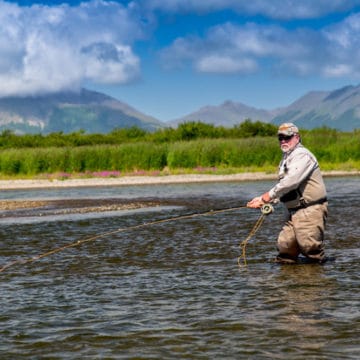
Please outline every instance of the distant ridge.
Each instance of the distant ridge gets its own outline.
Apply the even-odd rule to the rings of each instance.
[[[163,127],[165,125],[153,117],[144,114],[126,104],[107,95],[98,92],[82,89],[78,92],[63,92],[47,95],[28,97],[8,97],[0,99],[0,131],[5,130],[11,130],[17,133],[39,133],[62,132],[66,133],[83,130],[89,133],[107,133],[117,128],[125,128],[136,126],[145,130],[153,131]]]
[[[228,101],[218,106],[206,106],[181,118],[169,122],[172,126],[176,126],[181,123],[188,121],[199,121],[220,126],[232,126],[240,123],[247,119],[254,121],[259,121],[272,123],[277,125],[283,122],[295,122],[299,127],[309,129],[325,126],[343,131],[351,131],[360,127],[360,86],[348,86],[332,91],[313,91],[306,94],[288,106],[281,108],[270,110],[258,109],[239,103]]]
[[[200,121],[218,126],[231,127],[242,122],[247,119],[258,120],[260,119],[264,122],[269,122],[276,112],[277,111],[269,111],[248,106],[241,103],[230,101],[225,101],[224,103],[218,106],[205,106],[196,111],[181,118],[168,122],[173,126],[177,126],[178,124],[190,121]]]
[[[283,109],[281,113],[274,117],[271,121],[276,124],[286,121],[290,121],[295,123],[300,127],[310,129],[317,127],[325,126],[344,131],[350,131],[360,127],[360,86],[348,86],[329,92],[310,92],[299,99],[286,108]]]
[[[175,127],[184,122],[199,121],[217,126],[231,127],[241,123],[246,119],[271,123],[277,125],[283,122],[294,122],[301,128],[310,129],[325,126],[343,131],[350,131],[360,128],[360,86],[349,85],[332,91],[311,91],[286,107],[271,110],[259,109],[229,100],[218,106],[208,105],[183,117],[167,122],[162,122],[151,116],[142,113],[129,105],[107,95],[98,92],[82,89],[78,92],[64,92],[47,95],[30,97],[14,97],[0,98],[0,131],[9,130],[19,133],[39,133],[62,132],[67,133],[82,130],[88,133],[107,133],[117,128],[127,128],[135,126],[148,131],[153,131],[167,127]]]

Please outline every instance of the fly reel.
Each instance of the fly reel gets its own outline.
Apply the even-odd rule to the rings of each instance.
[[[267,215],[273,212],[274,210],[273,206],[270,204],[268,203],[263,205],[262,204],[261,211],[263,215]]]

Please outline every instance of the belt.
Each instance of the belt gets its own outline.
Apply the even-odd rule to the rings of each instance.
[[[289,212],[296,212],[298,210],[302,209],[315,205],[322,204],[328,201],[326,196],[322,198],[314,201],[312,201],[305,203],[306,202],[301,203],[301,205],[297,207],[288,209]]]

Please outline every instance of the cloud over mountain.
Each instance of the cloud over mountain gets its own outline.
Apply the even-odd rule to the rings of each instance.
[[[83,87],[107,93],[117,98],[122,98],[148,113],[152,112],[164,120],[175,118],[171,115],[211,101],[222,102],[236,94],[236,99],[257,106],[281,106],[308,90],[316,88],[326,90],[357,81],[360,77],[359,29],[360,25],[360,0],[286,0],[206,0],[92,0],[88,1],[50,0],[28,0],[8,1],[0,0],[0,96],[34,96],[70,90],[79,90]]]
[[[144,29],[140,20],[132,9],[115,2],[92,1],[80,3],[77,7],[64,4],[57,6],[34,5],[29,7],[21,7],[16,4],[0,1],[0,96],[19,95],[27,95],[59,91],[69,89],[80,88],[84,81],[99,83],[125,83],[135,80],[139,75],[140,60],[131,47],[133,42],[144,37]]]

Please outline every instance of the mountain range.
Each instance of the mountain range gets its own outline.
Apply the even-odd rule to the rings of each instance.
[[[174,120],[170,122],[174,127],[180,123],[191,120],[196,121],[198,120],[216,125],[228,126],[232,126],[240,123],[246,119],[271,123],[278,125],[284,122],[294,122],[299,128],[311,129],[324,126],[343,131],[351,131],[360,127],[360,86],[348,86],[332,91],[313,91],[306,94],[288,106],[271,110],[258,109],[239,103],[228,101],[219,106],[206,106],[182,118]]]
[[[118,128],[126,128],[134,126],[151,131],[164,127],[163,123],[156,119],[140,112],[128,105],[107,95],[82,88],[80,92],[64,92],[47,95],[28,97],[6,97],[0,99],[0,131],[7,130],[11,130],[17,133],[41,133],[62,132],[66,133],[84,130],[88,133],[106,133]]]
[[[28,97],[8,97],[0,99],[0,131],[9,130],[19,133],[41,133],[62,132],[66,133],[83,130],[88,133],[107,133],[117,128],[125,128],[136,126],[148,131],[153,131],[167,127],[175,127],[184,122],[191,121],[199,121],[217,126],[231,127],[248,119],[270,123],[277,125],[283,122],[294,122],[298,127],[309,129],[325,126],[343,131],[351,131],[360,127],[360,86],[348,86],[332,91],[313,91],[306,94],[288,106],[271,110],[259,109],[237,102],[227,101],[218,106],[205,106],[196,111],[185,116],[168,122],[162,122],[151,116],[144,114],[125,103],[101,93],[84,89],[79,92],[64,92],[48,95]]]

